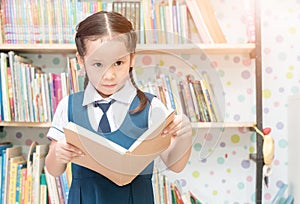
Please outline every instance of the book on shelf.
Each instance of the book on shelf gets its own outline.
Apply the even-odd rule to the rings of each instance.
[[[0,203],[3,203],[3,196],[5,187],[6,171],[6,149],[12,147],[12,143],[10,142],[2,142],[4,143],[0,143],[0,164],[1,162],[0,169]]]
[[[8,190],[8,203],[16,203],[17,199],[16,201],[17,184],[17,180],[18,168],[19,164],[23,164],[27,161],[25,159],[21,154],[20,156],[12,157],[10,160],[9,177],[9,188],[5,190]]]
[[[7,61],[8,57],[7,53],[1,52],[0,55],[0,61],[1,75],[0,73],[1,81],[1,93],[2,105],[1,109],[2,115],[2,120],[5,121],[10,121],[11,119],[11,112],[9,100],[8,81],[8,77],[7,73],[8,65]]]
[[[26,202],[28,203],[32,203],[32,195],[31,197],[33,190],[33,155],[36,149],[36,146],[39,144],[35,141],[33,141],[30,146],[28,151],[27,158],[27,167],[26,176],[25,185],[24,194],[22,199]]]
[[[45,158],[48,152],[49,146],[48,144],[37,144],[35,148],[35,152],[33,152],[32,169],[32,203],[35,204],[39,204],[40,188],[40,178],[42,171],[43,173],[43,168],[45,164]]]
[[[163,151],[170,145],[171,139],[171,135],[169,135],[162,137],[161,134],[164,128],[172,122],[175,114],[174,110],[167,112],[167,115],[163,114],[157,114],[157,122],[150,127],[127,149],[107,139],[72,122],[69,122],[64,128],[65,137],[67,142],[81,149],[85,156],[73,159],[72,162],[89,168],[103,175],[118,185],[125,185],[129,183],[138,175]],[[108,156],[102,157],[96,156],[100,154]]]
[[[47,186],[46,177],[45,173],[41,173],[40,180],[40,189],[39,204],[47,204],[48,202],[48,193]]]
[[[178,179],[172,180],[169,179],[166,174],[162,173],[158,168],[154,168],[154,171],[152,179],[153,186],[153,190],[155,202],[157,204],[201,204],[205,203],[201,200],[193,193],[189,190],[185,192],[183,190],[181,182]]]
[[[16,147],[11,147],[6,149],[5,159],[4,166],[5,164],[4,177],[4,184],[2,190],[2,199],[3,203],[7,203],[9,200],[9,193],[8,189],[10,189],[9,184],[10,186],[10,178],[9,174],[10,166],[10,162],[12,158],[17,157],[22,155],[22,147],[20,146],[14,146]]]
[[[284,204],[293,204],[294,202],[294,196],[290,194],[291,195],[287,195],[289,196],[285,199]]]
[[[140,4],[142,4],[138,1],[116,1],[112,2],[112,10],[121,14],[127,18],[132,24],[135,31],[138,31],[140,30],[140,8],[141,7]],[[137,32],[137,38],[138,36],[137,42],[140,42],[140,34]]]
[[[56,178],[49,173],[45,165],[44,167],[44,172],[45,174],[48,192],[48,197],[49,203],[54,204],[52,203],[56,204],[60,203],[60,200],[58,192],[58,187],[56,182]]]
[[[26,186],[22,183],[24,182],[26,178],[25,174],[27,171],[27,164],[25,160],[24,162],[19,164],[18,166],[17,173],[17,177],[16,194],[16,203],[22,203],[22,197],[23,187],[25,187]],[[24,175],[24,179],[23,177]]]
[[[271,204],[272,202],[272,204],[279,203],[283,200],[285,200],[284,197],[284,195],[287,189],[288,189],[288,185],[284,183],[282,183],[278,191],[272,200]]]
[[[190,88],[187,80],[185,79],[179,82],[180,89],[182,90],[182,95],[181,95],[185,105],[184,107],[186,111],[187,115],[190,119],[191,122],[198,122],[198,120],[196,114],[194,105]]]
[[[69,192],[69,186],[68,182],[67,169],[63,172],[64,173],[60,175],[59,178],[61,185],[62,192],[64,201],[65,201],[65,204],[67,204]]]
[[[3,42],[3,29],[2,24],[3,26],[2,17],[2,11],[1,13],[2,7],[0,3],[0,44],[4,43]]]

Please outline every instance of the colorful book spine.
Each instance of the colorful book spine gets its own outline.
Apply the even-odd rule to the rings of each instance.
[[[40,189],[39,204],[48,204],[48,197],[47,186],[46,177],[44,173],[43,172],[40,176]]]
[[[22,163],[18,164],[17,170],[16,185],[16,196],[15,201],[16,199],[16,204],[21,204],[22,202],[22,189],[23,183],[22,185],[23,180],[22,175],[23,177],[23,169],[27,167],[27,165],[25,161]]]
[[[21,199],[20,203],[22,204],[26,204],[25,201],[25,197],[29,196],[25,194],[27,194],[26,190],[27,174],[27,164],[26,167],[25,167],[21,170],[22,174],[21,191]]]

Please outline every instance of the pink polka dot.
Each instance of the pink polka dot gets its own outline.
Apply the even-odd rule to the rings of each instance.
[[[232,155],[236,155],[236,151],[234,151],[233,150]]]
[[[253,93],[253,89],[249,88],[248,90],[247,88],[247,94],[249,94],[249,95]]]
[[[204,136],[207,141],[208,141],[212,140],[213,136],[212,138],[212,134],[208,133],[206,134],[204,135],[206,136]]]
[[[182,72],[178,72],[177,74],[180,78],[181,76],[182,78],[183,74]]]
[[[32,144],[32,140],[31,139],[27,139],[25,142],[26,145],[29,146]]]
[[[279,160],[274,160],[273,163],[275,166],[279,166],[280,163]]]
[[[210,175],[214,175],[214,172],[212,171],[210,171]]]
[[[251,59],[243,59],[243,61],[242,62],[244,66],[250,66],[251,64]]]
[[[245,133],[245,128],[243,127],[238,127],[238,131],[241,133]]]
[[[265,200],[270,200],[271,198],[271,194],[270,193],[266,193],[264,196]]]
[[[240,61],[240,57],[237,56],[233,58],[233,62],[235,63],[239,63]]]
[[[276,42],[280,43],[284,41],[284,40],[283,36],[279,35],[276,37]]]
[[[150,65],[152,61],[151,57],[149,56],[144,56],[142,60],[143,64],[146,65]]]
[[[279,107],[280,103],[278,102],[274,102],[274,107]]]
[[[231,193],[231,190],[227,190],[226,193],[229,194]]]
[[[211,62],[211,66],[214,68],[218,67],[218,63],[216,61],[212,61],[214,62]]]
[[[251,182],[253,179],[253,177],[251,176],[249,176],[245,179],[249,182]]]
[[[267,54],[265,55],[270,54],[271,50],[269,48],[265,48],[264,51],[264,53]]]

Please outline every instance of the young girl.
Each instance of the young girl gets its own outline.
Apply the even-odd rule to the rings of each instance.
[[[145,131],[149,127],[155,122],[155,111],[167,111],[162,102],[152,95],[139,90],[134,81],[132,75],[137,37],[131,23],[124,17],[118,13],[101,11],[86,18],[77,26],[76,41],[77,51],[76,56],[81,68],[85,70],[88,80],[84,92],[76,93],[62,99],[57,108],[54,116],[52,126],[46,136],[51,139],[50,149],[46,159],[46,167],[53,176],[59,176],[64,172],[68,163],[75,157],[84,157],[83,153],[78,148],[66,143],[63,128],[70,121],[74,122],[99,134],[127,148]],[[154,203],[151,176],[152,178],[153,162],[147,168],[130,183],[124,186],[119,186],[100,174],[80,165],[72,164],[72,182],[70,190],[68,203],[73,204],[81,203],[92,204],[106,204],[125,203],[150,204]],[[160,156],[167,168],[175,172],[180,172],[185,166],[190,156],[192,143],[192,127],[186,115],[176,115],[173,121],[163,132],[162,136],[172,134],[171,144]],[[128,136],[121,132],[122,128],[131,130],[135,127],[134,135]],[[107,111],[98,107],[102,102],[111,103]],[[98,155],[103,158],[108,155]]]

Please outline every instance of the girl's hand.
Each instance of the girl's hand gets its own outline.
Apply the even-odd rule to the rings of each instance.
[[[81,150],[72,145],[68,144],[65,140],[58,140],[54,145],[54,151],[56,159],[59,163],[65,164],[70,162],[73,158],[84,156],[84,155]]]
[[[169,126],[164,129],[163,134],[164,135],[172,134],[172,136],[173,138],[178,137],[191,136],[192,134],[192,127],[190,122],[187,116],[183,114],[181,115],[175,115],[175,117],[173,121]]]

